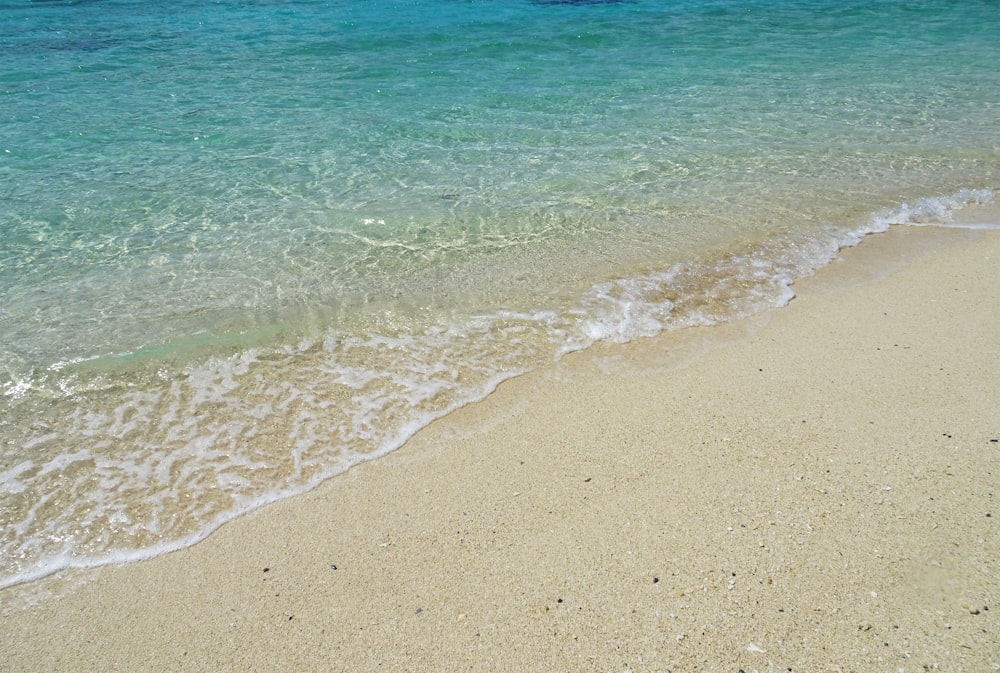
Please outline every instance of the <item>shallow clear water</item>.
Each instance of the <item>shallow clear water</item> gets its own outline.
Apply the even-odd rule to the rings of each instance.
[[[67,567],[143,557],[193,542],[246,509],[299,492],[361,460],[389,452],[431,419],[488,393],[497,382],[600,339],[623,341],[669,328],[728,320],[788,301],[790,281],[829,261],[838,247],[895,222],[942,221],[963,205],[990,200],[1000,177],[1000,45],[995,2],[833,2],[828,0],[636,2],[418,0],[410,2],[174,2],[0,2],[0,466],[1,586]]]

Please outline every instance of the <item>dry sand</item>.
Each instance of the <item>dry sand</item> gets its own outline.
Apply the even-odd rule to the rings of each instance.
[[[1,592],[0,671],[12,671],[813,671],[992,671],[1000,668],[1000,231],[898,228],[845,252],[842,259],[795,285],[799,296],[789,307],[725,326],[681,331],[624,346],[599,347],[503,385],[495,394],[434,424],[389,457],[356,468],[311,493],[244,516],[192,548],[144,563],[62,575]],[[65,595],[32,603],[27,597],[49,592]]]

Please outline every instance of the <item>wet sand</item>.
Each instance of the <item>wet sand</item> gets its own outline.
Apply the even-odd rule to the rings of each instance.
[[[684,330],[622,346],[600,346],[504,384],[490,397],[434,423],[392,455],[355,468],[308,494],[251,513],[191,548],[143,563],[68,573],[0,591],[0,672],[12,671],[853,671],[996,670],[1000,661],[1000,231],[900,227],[867,240],[795,287],[798,296],[789,306],[732,324]]]

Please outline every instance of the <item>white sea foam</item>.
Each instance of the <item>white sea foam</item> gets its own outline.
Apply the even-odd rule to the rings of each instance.
[[[0,473],[0,490],[9,494],[14,495],[23,492],[27,486],[18,478],[21,474],[35,468],[34,462],[30,460],[26,460]]]
[[[895,208],[876,215],[873,219],[873,225],[882,229],[898,224],[921,226],[958,226],[953,221],[954,214],[964,208],[975,205],[992,204],[996,198],[992,189],[963,189],[952,195],[924,198],[911,203],[907,202]]]
[[[1000,230],[1000,222],[986,223],[971,222],[965,223],[961,222],[958,222],[947,225],[943,225],[941,226],[976,230]]]
[[[1,586],[28,581],[67,567],[89,567],[144,559],[198,542],[223,523],[258,507],[304,491],[351,466],[392,451],[433,420],[489,394],[501,381],[599,341],[623,342],[690,325],[710,325],[786,304],[793,297],[792,282],[832,259],[840,247],[857,243],[865,234],[893,225],[945,220],[964,205],[990,203],[993,192],[967,190],[951,196],[917,201],[879,214],[854,229],[790,236],[714,260],[676,264],[667,270],[597,283],[562,310],[506,311],[437,322],[420,329],[388,329],[367,334],[328,334],[320,341],[241,350],[229,357],[216,357],[172,376],[157,376],[121,390],[100,387],[87,406],[75,405],[22,438],[20,451],[29,457],[0,475],[11,504],[4,512],[4,526],[15,533],[4,541]]]

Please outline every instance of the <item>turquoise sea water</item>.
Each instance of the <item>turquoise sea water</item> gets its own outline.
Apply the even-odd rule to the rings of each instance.
[[[357,462],[392,450],[432,419],[486,394],[500,381],[600,340],[624,341],[670,328],[729,320],[789,301],[791,281],[830,261],[838,248],[894,223],[946,221],[965,205],[992,200],[1000,174],[1000,8],[994,0],[546,1],[517,0],[311,1],[6,0],[0,11],[0,587],[63,569],[141,558],[192,543],[244,511],[305,490]]]

